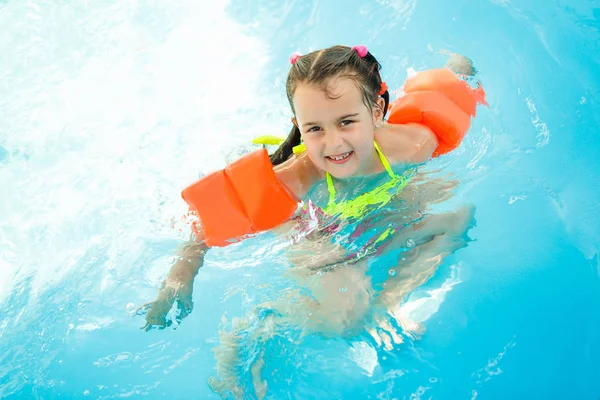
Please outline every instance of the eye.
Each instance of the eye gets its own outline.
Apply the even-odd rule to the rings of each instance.
[[[340,122],[341,127],[342,126],[346,126],[355,122],[354,120],[344,120]]]
[[[310,128],[306,131],[309,132],[318,132],[321,128],[318,126],[314,126]]]

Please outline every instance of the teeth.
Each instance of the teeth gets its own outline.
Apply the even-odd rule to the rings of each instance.
[[[342,160],[346,158],[350,155],[350,151],[339,156],[330,156],[330,158],[337,161]]]

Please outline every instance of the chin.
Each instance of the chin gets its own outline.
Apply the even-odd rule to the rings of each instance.
[[[331,176],[338,179],[344,179],[352,177],[356,174],[357,171],[356,168],[338,168],[340,169],[331,170],[331,169],[328,171]]]

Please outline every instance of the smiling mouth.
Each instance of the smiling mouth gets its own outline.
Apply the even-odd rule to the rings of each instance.
[[[353,153],[353,151],[351,151],[339,155],[331,156],[326,156],[326,159],[330,161],[331,162],[339,164],[347,161]]]

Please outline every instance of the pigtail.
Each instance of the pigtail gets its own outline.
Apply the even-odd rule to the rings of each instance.
[[[294,124],[287,138],[274,153],[270,155],[270,160],[273,166],[278,165],[288,160],[288,159],[293,153],[293,148],[301,143],[301,133],[297,126]]]
[[[386,91],[380,96],[384,99],[384,102],[383,117],[384,119],[386,115],[389,108],[390,95],[388,90],[384,90]]]
[[[384,103],[383,116],[385,118],[389,107],[390,95],[386,84],[381,77],[380,72],[381,68],[381,64],[377,60],[371,53],[367,51],[366,47],[362,46],[353,46],[352,49],[352,53],[356,54],[362,59],[366,61],[369,66],[369,73],[372,78],[373,84],[377,86],[379,91],[379,95],[384,99]]]

